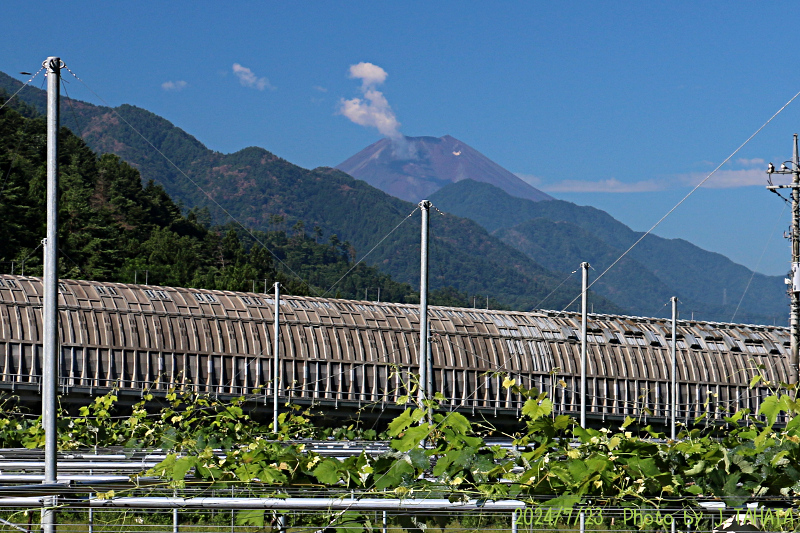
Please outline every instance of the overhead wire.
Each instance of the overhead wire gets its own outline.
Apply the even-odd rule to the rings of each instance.
[[[33,121],[27,121],[21,133],[8,168],[3,179],[2,187],[0,185],[0,197],[1,199],[6,187],[12,170],[19,156],[19,149],[32,122]],[[0,111],[9,102],[27,85],[33,80],[43,68],[29,79],[16,93],[0,106]]]
[[[733,322],[748,291],[751,284],[767,250],[776,231],[786,210],[787,204],[784,202],[784,206],[776,222],[775,226],[768,239],[760,256],[756,265],[752,270],[751,275],[733,314],[730,321]]]
[[[323,297],[329,293],[348,275],[360,264],[379,246],[416,212],[420,208],[418,206],[404,218],[363,256],[358,262],[357,262],[327,290],[319,297]]]
[[[4,102],[0,106],[0,111],[28,85],[46,68],[42,64],[42,67],[35,73],[12,95]]]
[[[571,276],[578,272],[578,269],[574,270],[564,278],[560,284],[556,287],[546,296],[539,302],[532,309],[539,309],[542,304],[547,300],[565,283],[571,278]]]
[[[706,181],[736,154],[772,120],[800,94],[800,92],[777,112],[735,151],[702,181],[674,207],[665,215],[611,265],[595,279],[592,285],[600,279],[642,240],[651,232],[666,218]],[[302,280],[297,274],[282,261],[268,248],[246,227],[235,217],[223,207],[198,184],[187,175],[161,151],[156,147],[140,132],[130,124],[127,120],[114,110],[115,114],[120,118],[144,140],[182,174],[185,178],[191,182],[234,221],[246,231],[258,242],[266,249],[291,272],[297,277]],[[414,214],[416,208],[392,230],[385,236],[341,278],[329,289],[323,295],[329,292],[348,274],[383,242],[387,238],[409,218]],[[105,103],[105,101],[96,93],[80,78],[67,68],[68,71],[85,86],[97,97]],[[574,271],[555,289],[557,290],[576,271]],[[504,367],[508,362],[507,360],[500,368]],[[14,96],[20,92],[23,87],[21,87]],[[554,290],[545,300],[556,291]],[[567,306],[568,308],[577,298]],[[29,82],[37,76],[34,75]],[[544,300],[537,305],[537,306],[544,302]]]
[[[19,150],[21,146],[31,122],[27,120],[25,126],[20,134],[17,144],[14,149],[13,156],[10,161],[8,168],[4,176],[3,181],[1,186],[0,184],[0,199],[2,199],[6,187],[13,168],[19,156]]]
[[[735,155],[755,137],[768,125],[787,107],[800,95],[800,90],[752,134],[702,180],[674,206],[644,233],[608,267],[587,286],[587,291],[609,271],[617,264],[646,237],[653,231],[670,215],[707,181],[723,166],[729,162]],[[577,300],[582,297],[583,289],[579,294],[562,309],[562,313]]]
[[[78,137],[82,139],[83,133],[84,128],[81,126],[74,108],[72,100],[69,95],[67,89],[67,81],[62,78],[61,79],[61,85],[63,89],[66,96],[66,100],[69,106],[76,127],[78,131],[76,132]]]
[[[311,291],[316,292],[312,284],[299,275],[262,241],[257,235],[241,222],[223,206],[208,192],[196,181],[189,176],[175,163],[116,110],[112,107],[83,80],[70,70],[68,66],[64,65],[65,69],[86,87],[92,94],[106,105],[109,109],[154,150],[160,155],[186,179],[191,183],[201,192],[218,208],[227,216],[240,227],[255,241],[271,254],[273,258],[286,268],[293,276],[302,282],[307,284]]]
[[[246,232],[249,236],[266,250],[297,279],[307,284],[311,291],[318,294],[317,289],[308,281],[295,271],[274,252],[252,231],[240,221],[197,182],[189,176],[175,163],[127,120],[116,109],[112,107],[83,80],[70,70],[68,66],[64,65],[65,69],[76,79],[82,83],[87,89],[105,105],[143,140],[160,155],[186,179],[200,191],[227,216]],[[361,263],[382,243],[391,235],[409,218],[415,213],[415,209],[387,234],[322,295],[326,295]]]

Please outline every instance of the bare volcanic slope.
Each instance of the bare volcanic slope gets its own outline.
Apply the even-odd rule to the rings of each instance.
[[[431,137],[407,137],[397,140],[383,139],[369,146],[340,164],[336,168],[393,196],[409,201],[417,202],[429,196],[448,184],[467,179],[491,184],[503,190],[512,196],[535,201],[549,200],[553,198],[533,187],[468,145],[450,135],[439,138]]]

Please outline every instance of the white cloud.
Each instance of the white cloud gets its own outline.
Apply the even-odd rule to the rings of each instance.
[[[707,181],[701,186],[704,188],[734,188],[752,186],[767,186],[767,176],[765,168],[750,168],[752,169],[728,170],[722,170],[718,171]],[[705,178],[708,174],[696,173],[682,175],[678,177],[683,180],[685,184],[694,187]],[[760,163],[751,163],[754,165],[761,165],[763,161]]]
[[[760,158],[756,158],[750,159],[740,158],[736,162],[741,166],[746,167],[766,167],[765,159]]]
[[[180,91],[187,87],[188,83],[182,80],[178,80],[176,81],[167,81],[161,84],[162,89],[166,91]]]
[[[651,192],[663,190],[665,189],[664,185],[656,180],[647,180],[632,182],[623,182],[615,178],[595,181],[583,180],[564,180],[552,183],[541,183],[538,188],[546,192],[595,193],[620,193]]]
[[[630,193],[653,192],[695,187],[707,177],[709,173],[688,173],[676,175],[629,182],[621,181],[615,178],[600,180],[566,180],[551,182],[547,182],[539,177],[527,174],[516,174],[520,178],[541,190],[550,193]],[[702,188],[718,189],[757,186],[767,186],[765,169],[757,168],[731,170],[719,170],[703,184]],[[746,160],[746,164],[752,166],[759,166],[763,163],[758,160]]]
[[[275,87],[270,84],[269,80],[265,77],[257,77],[252,70],[237,63],[234,63],[232,68],[233,72],[238,78],[241,84],[246,87],[256,88],[258,90],[262,91],[265,89],[275,90]]]
[[[326,93],[328,92],[328,89],[324,87],[317,85],[313,86],[312,88],[315,90],[319,92]]]
[[[400,124],[382,92],[377,90],[376,86],[384,82],[388,75],[382,68],[374,64],[362,62],[350,67],[350,78],[361,79],[362,83],[361,90],[364,98],[340,99],[339,112],[353,122],[363,126],[376,128],[381,134],[394,140],[402,139],[402,135],[399,130]]]
[[[388,75],[384,69],[371,63],[364,62],[349,66],[350,78],[361,79],[364,88],[382,84],[386,79]]]

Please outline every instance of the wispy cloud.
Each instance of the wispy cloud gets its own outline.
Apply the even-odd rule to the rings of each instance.
[[[748,167],[765,167],[766,163],[764,159],[760,158],[747,159],[743,158],[740,158],[735,161],[741,166]]]
[[[328,91],[328,89],[324,87],[317,85],[313,86],[312,88],[315,90],[322,93],[327,93]]]
[[[695,187],[707,177],[709,173],[694,172],[669,176],[627,182],[614,178],[599,180],[565,180],[549,182],[539,177],[527,174],[516,174],[520,178],[543,191],[550,193],[631,193],[654,192]],[[762,160],[758,159],[737,161],[742,166],[754,167],[741,169],[719,170],[703,184],[701,188],[719,189],[755,186],[765,186],[767,182]]]
[[[245,67],[235,62],[232,67],[233,73],[237,76],[242,86],[249,87],[262,91],[266,89],[275,90],[275,88],[266,77],[259,77],[249,68]]]
[[[349,78],[360,79],[362,84],[360,89],[364,98],[340,99],[339,112],[353,122],[359,125],[376,128],[381,134],[392,139],[402,139],[402,135],[399,130],[400,124],[382,92],[378,91],[376,87],[384,82],[388,75],[384,69],[371,63],[363,62],[350,66]]]
[[[552,183],[542,183],[537,187],[545,192],[592,193],[618,193],[651,192],[665,189],[664,184],[654,180],[648,180],[632,182],[624,182],[614,178],[594,181],[584,180],[564,180]]]
[[[167,81],[161,84],[162,89],[166,91],[180,91],[187,87],[188,83],[182,80],[177,80],[175,81]]]
[[[766,168],[764,168],[762,160],[749,160],[752,161],[762,161],[759,163],[752,163],[752,165],[759,165],[763,168],[752,168],[735,170],[722,170],[718,171],[707,181],[703,185],[704,188],[732,188],[752,186],[767,186],[767,181]],[[708,175],[701,173],[692,173],[679,176],[686,184],[694,187],[704,179]]]

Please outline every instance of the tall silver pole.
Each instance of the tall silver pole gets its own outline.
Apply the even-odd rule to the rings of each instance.
[[[279,318],[280,295],[279,282],[275,282],[274,286],[275,294],[274,324],[273,347],[274,358],[273,365],[273,430],[277,435],[279,428],[278,418],[280,385],[279,354],[280,331]]]
[[[432,347],[429,339],[426,348],[426,380],[425,384],[426,390],[426,394],[427,398],[431,399],[434,397],[433,384],[432,351]],[[428,327],[427,327],[429,338],[430,336],[430,322],[428,322]]]
[[[44,287],[43,318],[44,322],[42,407],[45,436],[45,468],[44,483],[55,483],[57,479],[57,439],[56,406],[58,378],[57,358],[58,340],[57,317],[57,237],[58,163],[57,138],[59,126],[59,93],[61,60],[57,57],[48,57],[43,65],[47,70],[48,89],[47,102],[47,164],[46,207],[47,217],[46,238],[44,248]],[[55,532],[54,498],[50,505],[46,505],[42,513],[42,529],[47,533]]]
[[[420,305],[420,334],[419,361],[419,388],[418,397],[421,408],[428,397],[428,375],[430,368],[428,345],[428,305],[427,301],[428,293],[428,248],[429,226],[429,211],[432,203],[427,200],[423,200],[419,204],[422,216],[421,238]]]
[[[798,277],[800,277],[800,158],[798,150],[798,135],[794,134],[792,181],[792,234],[791,238],[793,282],[791,296],[791,316],[790,320],[791,330],[790,384],[798,384],[798,352],[800,348],[800,295],[800,287],[798,283]]]
[[[676,346],[677,324],[677,297],[673,296],[671,299],[672,307],[671,342],[671,391],[670,395],[671,399],[671,439],[676,441],[676,423],[678,402],[677,387],[677,361]]]
[[[582,276],[582,311],[581,334],[580,384],[580,426],[586,428],[586,399],[587,349],[587,324],[588,320],[587,305],[588,281],[589,262],[581,262]]]

